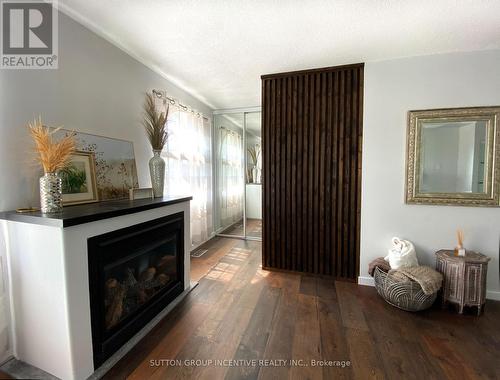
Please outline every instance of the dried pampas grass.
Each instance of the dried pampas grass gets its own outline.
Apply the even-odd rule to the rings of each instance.
[[[252,161],[252,163],[255,167],[258,163],[258,161],[260,154],[260,147],[256,146],[253,146],[247,149]]]
[[[28,124],[29,132],[35,143],[35,151],[37,155],[37,159],[42,167],[45,173],[54,173],[62,169],[67,165],[71,155],[75,152],[75,140],[73,134],[64,137],[58,141],[53,141],[52,136],[59,128],[52,130],[42,124],[41,117]]]
[[[167,141],[168,135],[166,123],[169,111],[169,106],[167,105],[166,111],[161,113],[157,111],[153,94],[147,93],[144,105],[143,104],[144,116],[143,125],[153,150],[162,150]]]

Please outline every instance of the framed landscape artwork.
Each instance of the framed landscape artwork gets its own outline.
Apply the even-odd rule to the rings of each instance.
[[[55,133],[55,137],[61,137],[67,134],[74,133],[76,144],[76,148],[80,151],[93,153],[95,158],[95,166],[96,182],[98,197],[99,201],[118,199],[129,199],[129,189],[139,187],[133,143],[129,141],[67,130],[61,129]]]
[[[91,152],[76,151],[71,157],[68,164],[64,169],[60,171],[60,176],[62,180],[62,199],[64,205],[70,205],[97,202],[98,200],[98,195],[96,183],[95,164],[94,154]]]

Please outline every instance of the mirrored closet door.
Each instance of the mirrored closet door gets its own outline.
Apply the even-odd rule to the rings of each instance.
[[[261,145],[261,112],[245,113],[245,128],[246,166],[245,197],[245,211],[246,222],[245,224],[246,236],[252,238],[262,238],[262,195],[261,176],[262,162]]]
[[[262,209],[261,170],[262,166],[261,149],[261,111],[238,112],[230,111],[216,111],[214,117],[214,173],[215,203],[216,207],[215,218],[216,232],[221,236],[226,236],[260,240],[262,236]]]

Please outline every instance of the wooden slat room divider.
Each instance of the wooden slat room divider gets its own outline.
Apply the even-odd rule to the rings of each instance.
[[[344,66],[262,76],[263,180],[263,268],[305,272],[332,276],[349,280],[357,280],[359,269],[362,128],[363,92],[363,64]]]

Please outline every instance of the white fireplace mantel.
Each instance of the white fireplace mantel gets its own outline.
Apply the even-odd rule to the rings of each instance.
[[[164,198],[152,200],[117,201],[69,207],[56,216],[48,216],[37,213],[21,214],[10,212],[1,214],[0,218],[7,220],[7,255],[9,264],[13,330],[13,349],[15,357],[62,379],[86,379],[95,372],[93,358],[89,290],[87,243],[88,238],[179,212],[184,212],[184,291],[190,288],[189,246],[190,247],[190,197],[177,198]]]

